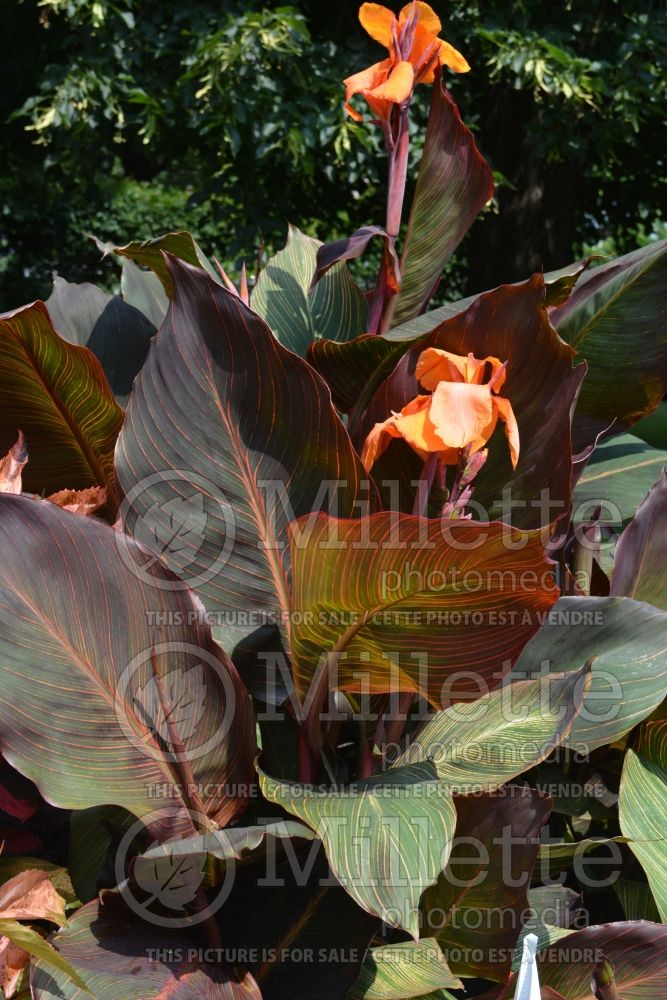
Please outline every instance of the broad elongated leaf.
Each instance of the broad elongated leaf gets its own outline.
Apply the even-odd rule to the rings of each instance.
[[[291,625],[293,671],[297,692],[304,698],[319,664],[321,668],[323,652],[335,651],[335,662],[330,664],[330,688],[368,692],[417,691],[439,708],[445,701],[477,696],[485,684],[493,688],[539,626],[539,615],[547,612],[556,598],[549,560],[545,557],[538,533],[521,533],[500,523],[482,524],[458,520],[446,521],[380,511],[363,522],[348,520],[335,521],[322,514],[313,519],[303,519],[290,528],[293,570],[292,607],[300,612]]]
[[[612,884],[623,909],[625,915],[628,920],[649,920],[657,923],[660,922],[660,916],[650,888],[646,883],[619,878]]]
[[[445,987],[463,988],[463,984],[449,969],[437,941],[433,938],[423,938],[417,942],[411,941],[372,949],[367,957],[358,980],[348,994],[347,1000],[400,1000],[425,996]]]
[[[95,901],[80,908],[71,919],[69,925],[54,937],[53,944],[61,958],[71,964],[96,1000],[127,1000],[131,997],[177,1000],[261,1000],[261,994],[251,975],[241,970],[232,971],[223,962],[198,962],[199,947],[196,939],[173,931],[153,927],[134,918],[131,912],[110,900],[103,906]],[[34,964],[31,974],[32,996],[37,1000],[78,1000],[79,990],[62,973],[55,971],[42,959]]]
[[[121,294],[124,301],[142,313],[157,330],[162,325],[168,309],[169,299],[159,278],[155,272],[142,269],[129,258],[125,258],[122,263],[121,276]]]
[[[616,421],[615,429],[619,431],[630,426],[657,407],[667,387],[667,239],[630,253],[592,270],[581,279],[566,302],[552,312],[551,318],[559,333],[588,363],[589,371],[580,396],[575,417],[575,441],[591,440],[591,435]]]
[[[574,352],[558,338],[547,317],[543,276],[537,274],[520,286],[503,286],[478,298],[468,310],[439,325],[430,335],[412,346],[376,392],[362,418],[356,440],[359,446],[375,422],[382,422],[394,411],[398,411],[422,391],[414,373],[419,355],[427,347],[440,348],[465,357],[471,351],[477,358],[496,357],[507,364],[507,379],[501,393],[510,400],[518,425],[521,450],[517,467],[513,472],[503,430],[498,427],[489,445],[489,457],[474,483],[476,508],[479,519],[500,517],[522,528],[544,527],[569,510],[571,487],[570,413],[585,373],[585,366],[572,367]]]
[[[45,303],[55,330],[68,342],[89,348],[99,360],[119,405],[126,405],[134,378],[144,363],[151,337],[156,333],[156,327],[142,313],[116,295],[112,296],[89,283],[75,284],[56,276],[51,296]]]
[[[344,344],[328,340],[314,342],[309,347],[307,357],[312,366],[323,376],[330,388],[335,405],[344,412],[351,412],[361,399],[370,384],[379,385],[380,380],[388,374],[407,348],[405,344],[393,343],[382,336],[364,334]]]
[[[434,291],[444,267],[481,209],[493,194],[493,174],[478,150],[472,134],[462,121],[456,104],[445,88],[439,73],[432,89],[431,108],[402,257],[402,274],[401,287],[393,313],[393,324],[398,325],[420,314]]]
[[[262,319],[199,270],[170,258],[176,297],[136,382],[116,456],[118,477],[126,496],[121,512],[125,529],[197,591],[209,611],[223,622],[216,630],[229,649],[245,635],[268,622],[280,621],[288,608],[288,558],[286,528],[290,519],[323,508],[344,517],[355,514],[357,501],[376,502],[346,432],[333,409],[326,386],[307,364],[277,342]],[[137,568],[150,579],[150,558]]]
[[[448,864],[435,885],[426,892],[422,904],[425,932],[436,937],[454,973],[503,981],[510,969],[513,951],[528,909],[527,891],[538,848],[541,829],[548,819],[551,808],[551,800],[528,788],[509,786],[493,796],[456,797],[457,821],[454,843]]]
[[[632,519],[643,500],[667,464],[667,451],[656,449],[630,434],[623,434],[602,442],[598,445],[575,487],[573,505],[573,519],[578,522],[590,520],[596,508],[601,507],[599,523],[619,528]]]
[[[319,341],[309,345],[308,360],[329,384],[335,405],[344,412],[355,411],[360,400],[368,399],[372,393],[389,374],[400,358],[410,347],[412,341],[420,340],[446,320],[468,309],[482,292],[458,302],[446,305],[393,329],[381,337],[365,334],[347,343],[336,343],[332,341]],[[565,299],[589,261],[583,260],[557,271],[544,274],[545,305],[549,306]]]
[[[318,248],[316,266],[313,281],[318,283],[328,271],[341,262],[357,259],[362,256],[372,239],[380,239],[383,243],[383,265],[387,287],[395,294],[400,286],[400,270],[398,258],[392,241],[384,229],[378,226],[368,225],[360,228],[348,237],[327,244],[323,244]]]
[[[3,734],[3,754],[16,769],[30,778],[52,803],[74,809],[110,803],[120,805],[138,816],[173,811],[180,826],[184,815],[178,759],[184,753],[196,781],[213,785],[202,806],[213,819],[227,823],[245,807],[243,797],[218,796],[217,789],[250,783],[255,746],[252,708],[233,665],[212,640],[190,592],[148,586],[133,573],[133,543],[104,524],[64,512],[54,505],[22,497],[0,496],[0,534],[3,556],[0,578],[0,724]],[[166,728],[163,708],[143,696],[155,683],[153,666],[161,676],[171,675],[172,703],[193,706],[179,715],[180,748]],[[162,569],[154,578],[166,584],[173,579]],[[158,637],[151,622],[162,616]]]
[[[164,254],[169,254],[186,263],[205,270],[218,284],[220,280],[215,270],[189,232],[181,231],[140,242],[132,242],[124,246],[114,248],[115,253],[149,269],[157,275],[168,297],[172,296],[172,279]]]
[[[69,987],[77,991],[82,990],[86,995],[94,996],[78,973],[62,955],[34,929],[11,919],[0,918],[0,934],[35,958],[41,960],[43,967],[51,973],[56,972]]]
[[[599,848],[607,848],[611,844],[627,843],[627,838],[621,837],[608,838],[596,837],[573,841],[546,842],[540,845],[538,856],[541,868],[540,872],[542,877],[558,875],[563,875],[575,859],[583,858],[590,851]]]
[[[556,990],[569,1000],[590,1000],[591,994],[590,982],[594,965],[603,954],[613,964],[618,994],[625,1000],[653,1000],[667,993],[667,927],[645,921],[629,922],[621,921],[615,923],[596,925],[575,932],[553,945],[542,955],[538,955],[539,978],[542,985]]]
[[[352,279],[345,263],[340,263],[331,268],[311,290],[316,268],[317,252],[320,242],[302,233],[295,226],[290,226],[286,246],[270,259],[259,275],[251,296],[251,306],[266,322],[281,343],[300,356],[305,356],[310,343],[323,339],[334,341],[348,341],[365,330],[368,310],[364,295]]]
[[[250,827],[236,827],[158,843],[133,859],[131,877],[118,887],[128,901],[140,897],[142,889],[160,904],[167,903],[170,910],[187,912],[206,876],[205,869],[209,870],[214,886],[221,882],[227,887],[234,878],[237,864],[258,863],[270,856],[266,866],[273,863],[277,853],[288,840],[306,842],[314,839],[315,833],[305,824],[294,821],[277,820]]]
[[[0,316],[0,454],[4,454],[16,438],[18,427],[24,432],[31,459],[23,475],[24,489],[47,493],[96,485],[105,486],[112,506],[118,500],[113,465],[113,452],[123,417],[122,411],[115,401],[98,359],[86,348],[68,344],[54,330],[44,303],[36,303]]]
[[[619,814],[622,833],[629,838],[630,847],[642,864],[663,922],[667,922],[667,836],[664,819],[667,812],[667,721],[645,723],[642,727],[637,747],[628,750],[625,757],[620,787]]]
[[[564,742],[572,748],[584,753],[618,739],[653,711],[667,694],[667,614],[659,610],[627,598],[594,598],[561,597],[543,627],[524,649],[507,681],[579,669],[587,660],[592,659],[591,685],[581,710]]]
[[[625,595],[648,603],[667,611],[667,578],[664,571],[667,561],[667,473],[663,470],[662,474],[638,509],[634,519],[622,534],[615,551],[613,572],[610,592],[612,596]]]
[[[482,295],[490,294],[491,289],[477,293],[463,299],[448,303],[399,325],[384,334],[384,338],[392,342],[406,342],[418,339],[431,332],[444,321],[467,309],[477,299]],[[566,300],[582,274],[590,264],[592,258],[587,258],[572,263],[563,268],[544,273],[545,293],[545,306],[550,307],[562,304]],[[518,286],[524,282],[517,282],[514,286]]]
[[[335,877],[361,907],[390,925],[403,928],[416,939],[419,935],[418,903],[424,889],[434,883],[447,861],[455,822],[455,813],[451,798],[443,784],[438,782],[434,767],[428,763],[396,769],[360,783],[350,790],[319,792],[307,786],[276,781],[260,771],[260,784],[264,796],[311,826],[323,843],[327,858]]]
[[[438,776],[452,791],[467,795],[492,790],[541,761],[566,738],[583,703],[588,679],[586,667],[581,672],[551,676],[540,681],[521,681],[489,693],[478,699],[437,712],[421,729],[398,763],[408,764],[429,760],[435,765]]]
[[[113,888],[116,884],[116,874],[114,868],[114,855],[125,834],[132,828],[136,828],[136,816],[121,807],[102,805],[74,811],[71,815],[68,860],[68,868],[77,897],[83,903],[96,899],[101,888]]]

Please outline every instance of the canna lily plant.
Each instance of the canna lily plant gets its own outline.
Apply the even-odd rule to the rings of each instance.
[[[7,817],[0,836],[0,985],[6,998],[353,1000],[502,1000],[540,989],[542,1000],[660,997],[667,993],[667,750],[666,441],[661,431],[667,375],[665,324],[667,243],[656,243],[594,268],[589,259],[427,311],[444,266],[492,194],[492,174],[445,86],[443,68],[466,72],[466,59],[440,38],[441,24],[430,7],[415,1],[396,14],[364,3],[360,23],[390,53],[385,61],[345,80],[347,112],[361,94],[385,136],[389,166],[386,225],[363,221],[349,238],[325,244],[291,226],[286,246],[237,287],[184,231],[115,248],[112,259],[122,268],[120,296],[56,278],[50,298],[0,315],[0,810]],[[418,83],[432,84],[430,114],[412,204],[403,216],[410,97]],[[374,288],[360,289],[346,266],[375,239],[383,241],[383,261]],[[650,445],[640,418],[654,413]]]

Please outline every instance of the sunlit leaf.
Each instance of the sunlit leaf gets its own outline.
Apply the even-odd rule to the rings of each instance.
[[[634,519],[622,534],[615,551],[613,572],[610,591],[611,595],[625,595],[661,608],[667,611],[667,578],[664,571],[667,561],[667,474],[664,470],[658,481],[652,488],[638,509]]]
[[[481,209],[493,194],[493,175],[488,165],[478,150],[472,134],[462,121],[457,106],[438,76],[432,88],[431,107],[420,166],[403,249],[401,287],[393,311],[393,325],[398,325],[421,314],[438,283],[444,267]]]
[[[299,694],[304,698],[326,653],[333,652],[329,688],[374,693],[403,690],[419,692],[438,708],[445,702],[478,696],[482,685],[495,686],[540,624],[540,615],[546,613],[558,595],[551,574],[552,564],[545,556],[538,532],[522,533],[500,523],[482,524],[458,520],[448,521],[382,512],[362,521],[334,520],[323,514],[303,519],[290,527],[293,569],[292,606],[297,611],[290,630],[294,680]]]
[[[219,788],[249,785],[255,745],[251,705],[234,667],[211,638],[190,593],[181,589],[150,587],[133,572],[133,543],[96,519],[76,517],[49,503],[22,497],[0,496],[0,535],[3,555],[0,585],[1,654],[0,659],[0,723],[3,734],[3,754],[16,769],[30,778],[53,804],[76,809],[113,802],[140,816],[171,810],[180,824],[184,807],[183,794],[174,765],[180,753],[187,753],[193,774],[208,785],[213,774],[217,783],[204,798],[203,809],[223,824],[243,810],[246,800],[233,794],[220,796]],[[154,675],[154,666],[162,676],[173,672],[172,697],[197,709],[179,716],[179,736],[184,748],[162,738],[164,706],[147,705],[136,697]],[[151,623],[153,614],[164,616],[158,635]],[[202,683],[205,689],[206,712],[198,712]],[[167,584],[173,579],[163,570],[154,578]]]
[[[628,749],[625,756],[620,788],[619,807],[619,816],[622,833],[629,838],[630,846],[642,865],[663,922],[667,922],[667,868],[665,864],[667,853],[667,835],[665,828],[664,818],[667,813],[667,721],[645,723],[642,727],[636,749]]]
[[[317,250],[321,246],[320,242],[302,233],[295,226],[290,226],[286,246],[269,260],[259,275],[251,296],[251,306],[266,322],[280,342],[295,353],[304,356],[310,343],[324,339],[336,342],[349,340],[366,330],[367,304],[363,294],[351,277],[345,263],[339,263],[331,268],[311,290],[316,268]]]
[[[422,764],[395,769],[359,783],[349,790],[321,791],[294,783],[280,783],[260,771],[260,784],[264,796],[308,824],[322,841],[332,871],[340,883],[361,907],[390,925],[403,928],[416,939],[419,935],[417,906],[423,890],[435,882],[449,855],[456,816],[451,796],[437,779],[433,765]]]
[[[118,501],[113,465],[113,453],[123,415],[112,394],[99,361],[88,349],[66,343],[54,330],[44,303],[36,303],[0,316],[0,455],[15,442],[18,427],[24,432],[30,458],[23,477],[24,490],[52,493],[62,489],[77,489],[93,485],[106,486],[111,505]]]
[[[262,319],[201,271],[171,258],[170,267],[176,291],[174,302],[136,382],[116,456],[118,476],[126,498],[121,511],[125,529],[153,555],[144,556],[137,569],[149,580],[158,559],[195,588],[218,627],[214,630],[229,650],[243,637],[270,622],[281,622],[288,608],[288,578],[287,523],[292,519],[313,510],[328,509],[343,517],[359,512],[357,501],[376,500],[364,478],[364,470],[333,407],[326,386],[307,363],[278,343]]]

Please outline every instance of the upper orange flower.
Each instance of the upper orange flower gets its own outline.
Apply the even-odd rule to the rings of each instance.
[[[420,83],[433,83],[436,65],[446,65],[456,73],[467,72],[470,68],[464,57],[447,42],[437,37],[442,28],[440,20],[428,4],[417,0],[404,6],[397,18],[388,8],[374,3],[363,3],[359,12],[359,20],[370,36],[389,50],[390,57],[346,79],[346,111],[358,122],[362,117],[350,104],[351,96],[361,93],[378,120],[388,120],[393,104],[400,104],[410,97],[415,86]]]
[[[517,464],[519,453],[519,435],[517,423],[509,400],[496,394],[505,382],[505,365],[493,356],[480,360],[469,354],[465,357],[435,348],[428,348],[419,356],[415,372],[417,379],[425,389],[432,391],[431,395],[419,395],[396,413],[383,422],[375,424],[364,443],[362,460],[367,472],[388,446],[392,438],[403,438],[425,461],[430,453],[438,453],[443,464],[459,464],[462,449],[469,449],[469,455],[481,450],[493,434],[499,417],[504,422],[513,468]],[[492,368],[489,382],[483,383],[487,363]]]

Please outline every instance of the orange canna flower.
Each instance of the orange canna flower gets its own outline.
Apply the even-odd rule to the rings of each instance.
[[[438,453],[441,462],[446,465],[458,465],[462,449],[468,449],[469,455],[481,450],[492,436],[499,418],[504,422],[513,468],[517,465],[519,454],[519,435],[517,423],[509,400],[496,394],[505,381],[506,365],[493,356],[478,360],[471,354],[465,357],[435,348],[428,348],[419,355],[415,373],[420,384],[432,393],[418,396],[383,422],[375,424],[362,447],[362,462],[368,472],[393,438],[403,438],[425,461],[431,453]],[[491,369],[490,381],[483,383],[488,364]]]
[[[457,73],[467,72],[470,68],[464,57],[447,42],[437,37],[442,28],[439,18],[427,3],[416,0],[403,7],[398,18],[387,7],[373,3],[363,3],[359,12],[359,20],[370,36],[388,49],[390,57],[344,80],[346,88],[345,109],[357,122],[363,117],[349,104],[353,95],[361,93],[378,119],[388,121],[393,105],[402,103],[409,98],[418,83],[433,83],[437,64],[445,65]]]

